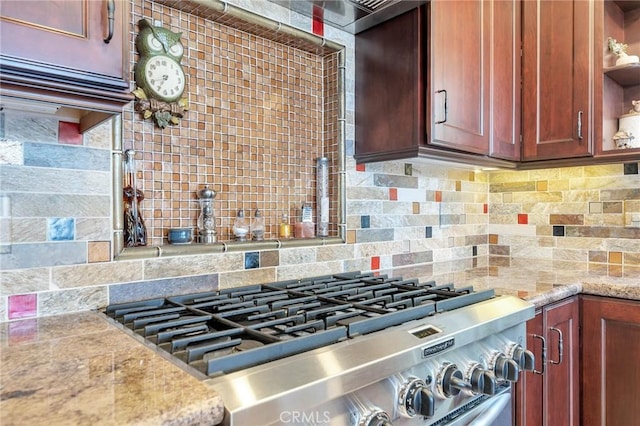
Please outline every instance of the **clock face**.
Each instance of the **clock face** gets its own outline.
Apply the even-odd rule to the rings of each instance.
[[[183,70],[175,60],[165,56],[156,56],[149,59],[145,64],[143,78],[146,84],[146,88],[152,97],[169,102],[174,101],[180,98],[184,91],[185,85],[185,78]]]

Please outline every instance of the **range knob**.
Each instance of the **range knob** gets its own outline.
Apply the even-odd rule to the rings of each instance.
[[[435,407],[435,399],[432,393],[423,380],[414,377],[409,379],[401,388],[399,394],[399,407],[401,412],[408,417],[412,417],[419,415],[426,417],[431,417],[434,415]]]
[[[377,409],[372,411],[366,415],[362,417],[358,423],[358,426],[392,426],[391,420],[388,414],[382,410]]]
[[[447,398],[458,395],[462,389],[471,389],[471,385],[463,379],[463,374],[454,363],[444,363],[437,377],[437,387],[439,392],[443,397]]]
[[[477,394],[494,395],[496,392],[496,387],[497,385],[495,377],[492,373],[486,370],[478,363],[473,363],[468,370],[467,379],[470,385],[472,393]]]
[[[535,367],[535,358],[534,354],[530,351],[525,349],[519,344],[513,344],[509,349],[508,353],[510,354],[512,359],[516,362],[520,370],[527,371],[534,371]]]
[[[493,371],[495,375],[498,379],[512,382],[516,382],[518,379],[519,368],[517,363],[512,359],[508,357],[503,353],[497,353],[494,358],[492,365],[493,365]]]

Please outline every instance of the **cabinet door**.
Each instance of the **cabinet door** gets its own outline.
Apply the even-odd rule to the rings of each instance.
[[[547,361],[544,382],[544,424],[562,426],[578,425],[580,408],[579,403],[579,339],[579,305],[576,297],[572,297],[547,308],[544,313],[544,329],[546,334],[547,348]]]
[[[419,145],[424,144],[425,136],[424,109],[425,89],[423,85],[423,56],[421,24],[424,12],[421,7],[356,35],[355,46],[356,61],[355,70],[357,75],[355,91],[356,135],[356,158],[372,154],[388,153],[385,159],[400,158],[416,155]]]
[[[582,358],[583,362],[583,421],[585,425],[628,425],[637,424],[640,399],[640,302],[589,296],[583,296],[582,340],[583,344]]]
[[[118,0],[101,0],[97,1],[79,0],[26,1],[2,0],[0,34],[2,41],[1,61],[3,77],[20,84],[27,84],[24,79],[32,79],[38,86],[49,80],[52,85],[69,84],[75,91],[79,85],[96,90],[127,91],[129,74],[125,56],[128,34],[123,28],[128,22],[128,1]],[[114,8],[112,24],[110,29],[108,9],[112,4]],[[111,31],[110,42],[104,42]]]
[[[591,106],[590,71],[592,67],[590,59],[590,25],[594,2],[579,0],[532,0],[523,2],[523,160],[534,160],[585,156],[592,153],[590,118]]]
[[[515,424],[521,426],[538,426],[542,425],[543,419],[543,375],[531,372],[524,372],[515,386],[516,398],[516,415]],[[535,317],[527,322],[527,349],[534,353],[536,360],[536,369],[541,372],[543,359],[541,339],[534,336],[540,336],[544,337],[543,316],[542,312],[537,312]]]
[[[479,0],[462,0],[458,1],[434,0],[430,2],[430,51],[429,56],[431,75],[429,120],[431,124],[431,136],[429,140],[431,144],[470,152],[486,154],[489,152],[490,116],[490,78],[489,67],[490,59],[491,2]]]
[[[510,160],[521,160],[521,146],[520,142],[521,128],[521,0],[504,0],[491,2],[491,14],[492,18],[491,33],[492,47],[490,57],[491,64],[490,71],[491,88],[490,113],[491,130],[490,135],[490,156]]]

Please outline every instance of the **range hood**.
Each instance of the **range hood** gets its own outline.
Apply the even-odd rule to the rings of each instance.
[[[325,24],[356,34],[417,7],[427,2],[426,0],[312,0],[267,0],[273,3],[283,6],[290,10],[312,18],[316,9],[316,16],[320,12]]]

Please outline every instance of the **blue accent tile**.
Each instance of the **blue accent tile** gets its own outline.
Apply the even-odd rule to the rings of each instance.
[[[366,215],[362,215],[364,216],[361,216],[361,228],[365,229],[366,228],[370,228],[370,216]]]
[[[565,226],[558,225],[554,225],[553,228],[553,236],[564,236],[565,234]]]
[[[259,252],[246,252],[245,255],[245,269],[252,269],[259,268],[260,266],[259,256]]]
[[[75,239],[75,218],[48,218],[48,240],[53,241],[69,241]]]
[[[432,228],[431,226],[427,226],[426,228],[425,226],[425,238],[432,238]]]
[[[93,170],[100,171],[111,171],[111,159],[110,152],[106,150],[74,146],[42,143],[24,143],[24,164],[28,166],[49,167],[67,169]]]

